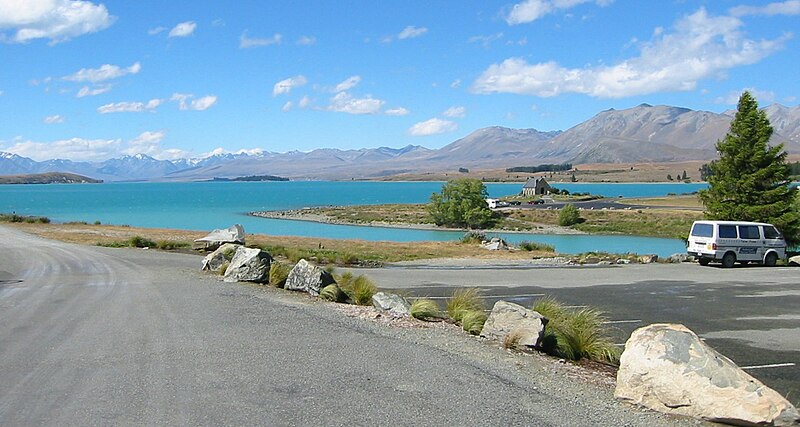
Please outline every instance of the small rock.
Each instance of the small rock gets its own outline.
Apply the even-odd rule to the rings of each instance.
[[[502,341],[508,346],[525,349],[539,347],[544,334],[545,326],[548,320],[540,314],[517,304],[504,301],[497,301],[481,331],[480,336],[490,339]],[[513,334],[513,342],[508,342],[506,338]]]
[[[613,263],[609,260],[602,260],[598,262],[598,265],[612,265]]]
[[[630,264],[630,260],[629,259],[621,258],[616,261],[617,264],[626,264],[624,265]]]
[[[652,254],[649,255],[643,255],[638,257],[638,259],[639,263],[644,264],[648,264],[657,262],[659,256]]]
[[[225,243],[213,252],[205,256],[202,261],[201,270],[204,271],[218,271],[223,264],[230,261],[237,250],[241,245],[229,243]]]
[[[410,316],[410,311],[411,305],[402,297],[398,295],[389,293],[379,292],[372,296],[372,303],[374,307],[381,311],[386,312],[393,317],[405,317]]]
[[[788,260],[788,265],[793,266],[800,266],[800,255],[795,255],[797,256],[790,257]]]
[[[691,260],[691,258],[688,254],[682,253],[677,253],[670,255],[666,260],[667,263],[680,263],[687,262]]]

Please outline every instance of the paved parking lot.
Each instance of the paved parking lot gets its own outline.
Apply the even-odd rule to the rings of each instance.
[[[488,308],[499,298],[528,306],[538,297],[550,295],[573,306],[591,305],[605,310],[611,319],[615,337],[621,345],[634,329],[648,324],[661,322],[682,323],[697,333],[713,347],[753,375],[786,396],[796,405],[800,404],[800,268],[745,266],[727,269],[712,266],[702,267],[696,264],[656,264],[601,267],[579,267],[485,266],[471,267],[457,266],[435,267],[409,265],[379,269],[360,269],[356,273],[366,273],[383,288],[396,289],[413,296],[426,296],[443,299],[457,287],[478,287],[482,289]]]

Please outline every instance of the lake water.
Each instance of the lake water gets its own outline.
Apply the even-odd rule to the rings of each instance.
[[[185,183],[110,183],[91,185],[0,185],[0,212],[14,212],[18,214],[47,216],[56,222],[83,221],[135,226],[197,230],[210,230],[240,223],[251,233],[329,238],[343,238],[376,241],[442,241],[459,239],[464,233],[453,232],[336,225],[249,217],[245,215],[249,211],[294,209],[312,206],[426,202],[432,193],[440,191],[442,183],[430,182],[207,182]],[[545,235],[508,233],[500,235],[512,244],[527,240],[551,244],[561,253],[576,253],[592,251],[652,253],[663,256],[686,251],[682,240],[623,236],[579,235]],[[608,196],[640,197],[687,193],[703,188],[706,184],[609,184],[567,183],[554,185],[575,192],[588,192]],[[520,193],[521,184],[489,184],[487,188],[492,198]]]

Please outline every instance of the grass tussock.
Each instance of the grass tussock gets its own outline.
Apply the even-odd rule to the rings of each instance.
[[[273,286],[277,288],[283,288],[285,284],[292,267],[290,264],[280,262],[276,261],[273,261],[270,266],[269,276],[268,281],[269,285]]]
[[[555,252],[555,249],[553,245],[543,243],[527,241],[523,241],[519,243],[519,249],[530,252],[534,251]]]
[[[346,272],[340,275],[334,275],[335,280],[341,290],[346,294],[350,301],[357,305],[372,305],[372,296],[378,292],[378,288],[374,282],[365,275],[354,276],[351,272]]]
[[[457,289],[447,302],[446,309],[448,317],[459,324],[462,320],[465,314],[472,311],[483,311],[484,308],[482,300],[480,298],[480,290],[476,288]]]
[[[439,320],[441,316],[440,308],[436,302],[427,298],[420,298],[413,301],[411,305],[410,312],[411,316],[417,319],[425,321]]]
[[[51,222],[48,217],[38,216],[26,216],[14,214],[0,214],[0,222],[23,223],[36,223],[47,224]]]
[[[488,239],[485,232],[477,230],[470,230],[461,237],[460,242],[466,244],[479,244]]]
[[[218,273],[221,275],[225,275],[225,274],[227,270],[230,265],[230,263],[229,261],[225,261],[219,268]]]
[[[190,248],[193,245],[189,242],[183,241],[163,240],[159,240],[155,242],[155,247],[160,250],[174,250]]]
[[[320,290],[320,298],[328,301],[342,303],[346,302],[348,297],[336,284],[330,284]]]
[[[463,330],[473,335],[477,335],[480,334],[484,324],[488,318],[487,314],[482,311],[468,311],[464,313],[461,321]]]
[[[551,354],[571,360],[579,360],[583,358],[595,361],[614,364],[618,364],[619,358],[619,350],[608,335],[605,326],[608,320],[603,311],[590,307],[573,310],[566,307],[554,298],[547,297],[537,300],[531,308],[549,319],[545,332],[543,343],[544,350]]]

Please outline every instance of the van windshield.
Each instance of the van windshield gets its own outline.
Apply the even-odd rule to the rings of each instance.
[[[780,239],[783,237],[780,233],[775,227],[771,226],[765,226],[763,229],[765,238],[768,239]]]
[[[701,237],[713,237],[713,227],[711,224],[697,223],[693,227],[691,233],[692,236]]]

